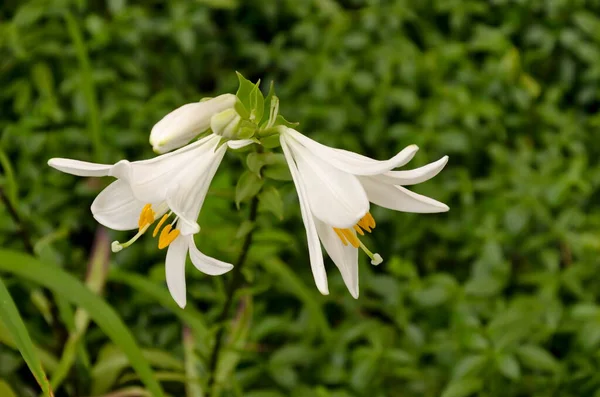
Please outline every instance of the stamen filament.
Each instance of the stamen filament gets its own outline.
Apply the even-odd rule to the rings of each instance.
[[[379,265],[383,260],[381,256],[377,253],[373,254],[359,239],[360,248],[370,257],[372,266],[373,265]]]
[[[145,233],[148,228],[149,228],[150,224],[147,224],[139,230],[137,234],[132,237],[131,239],[124,243],[121,243],[117,241],[113,241],[112,245],[111,243],[111,248],[112,252],[118,252],[125,248],[129,247],[131,245]]]

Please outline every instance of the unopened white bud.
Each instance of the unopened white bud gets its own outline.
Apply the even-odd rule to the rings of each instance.
[[[234,108],[223,110],[223,111],[213,116],[211,119],[210,125],[213,133],[221,136],[225,138],[234,139],[238,137],[238,132],[240,124],[241,118]]]
[[[149,141],[152,146],[154,151],[158,153],[164,153],[183,146],[190,142],[195,137],[209,128],[211,124],[211,118],[224,110],[231,108],[235,105],[237,99],[235,95],[231,94],[224,94],[217,97],[200,102],[186,104],[174,110],[165,116],[152,128]]]

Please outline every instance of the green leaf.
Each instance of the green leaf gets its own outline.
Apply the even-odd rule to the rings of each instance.
[[[533,345],[525,345],[518,348],[517,353],[523,365],[531,369],[538,370],[557,372],[560,367],[558,361],[551,354],[541,347]]]
[[[496,362],[498,370],[505,376],[512,380],[518,380],[521,376],[521,371],[519,363],[516,359],[514,355],[510,354],[501,354],[496,357]]]
[[[265,167],[262,173],[262,175],[266,178],[281,181],[291,181],[292,177],[287,164],[283,165],[284,164],[277,164],[271,165]]]
[[[283,218],[284,207],[283,206],[283,201],[279,192],[275,187],[270,186],[262,190],[258,197],[259,199],[259,211],[270,212],[275,215],[278,219],[282,220]]]
[[[202,397],[204,396],[200,382],[200,377],[198,369],[200,361],[195,351],[196,342],[192,333],[189,328],[185,327],[183,331],[183,344],[184,350],[185,370],[186,380],[185,384],[186,392],[186,397]]]
[[[269,165],[273,165],[277,164],[287,166],[286,160],[283,154],[277,153],[263,153],[253,152],[249,153],[246,159],[246,163],[249,170],[256,174],[260,176],[262,167]]]
[[[474,379],[464,378],[459,380],[452,382],[442,393],[441,397],[465,397],[470,396],[479,391],[483,386],[483,382],[479,379]]]
[[[12,390],[12,389],[4,380],[0,379],[0,396],[5,397],[17,397],[16,393]]]
[[[290,128],[294,128],[298,126],[301,123],[297,122],[290,122],[285,119],[282,115],[277,115],[275,125],[283,125]]]
[[[240,203],[244,202],[256,196],[261,189],[265,181],[255,174],[249,171],[245,171],[240,178],[236,186],[235,198],[236,206],[239,208]]]
[[[0,279],[0,317],[2,317],[4,324],[9,332],[11,337],[33,375],[43,391],[45,396],[51,396],[53,395],[48,378],[43,368],[27,329],[9,292],[1,278]]]
[[[454,378],[458,379],[459,378],[471,377],[480,373],[486,366],[488,359],[485,355],[472,355],[464,358],[459,361],[456,365],[454,369]]]
[[[58,267],[44,264],[31,256],[8,250],[0,249],[0,270],[13,274],[39,284],[62,296],[73,304],[77,305],[87,311],[92,319],[127,356],[132,366],[139,375],[141,380],[154,396],[164,396],[163,390],[155,378],[152,369],[143,356],[141,351],[132,335],[112,307],[101,298],[92,292],[78,280]]]

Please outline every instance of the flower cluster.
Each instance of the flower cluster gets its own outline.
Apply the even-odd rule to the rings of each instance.
[[[204,255],[197,249],[194,237],[200,230],[197,220],[210,184],[228,148],[237,149],[250,145],[262,145],[268,140],[278,139],[298,194],[302,218],[306,229],[311,267],[317,287],[322,294],[329,294],[321,245],[338,268],[352,296],[357,298],[359,293],[358,262],[359,249],[364,251],[374,266],[382,263],[382,257],[368,249],[360,238],[366,233],[372,233],[377,224],[370,212],[370,203],[398,211],[421,213],[445,212],[449,209],[445,204],[407,190],[404,186],[417,184],[436,176],[448,162],[447,156],[425,166],[411,170],[393,171],[411,161],[418,148],[411,144],[389,160],[379,161],[351,152],[322,145],[297,131],[278,113],[279,101],[272,88],[265,99],[256,85],[238,75],[241,85],[236,95],[226,94],[210,99],[184,105],[168,114],[153,127],[150,134],[150,143],[159,156],[148,160],[130,162],[122,160],[114,164],[99,164],[63,158],[52,158],[47,164],[63,172],[79,176],[94,177],[109,176],[117,178],[97,196],[91,207],[92,214],[99,223],[114,230],[138,230],[128,242],[112,242],[113,253],[126,248],[151,229],[153,238],[158,236],[158,249],[168,248],[165,266],[167,287],[180,308],[186,305],[185,263],[188,253],[193,265],[202,272],[211,275],[219,275],[233,269],[231,264]]]

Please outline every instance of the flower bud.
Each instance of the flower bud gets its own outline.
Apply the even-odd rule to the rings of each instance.
[[[164,153],[183,146],[190,142],[195,137],[206,130],[211,126],[211,118],[218,113],[233,107],[237,100],[235,95],[231,94],[224,94],[217,97],[201,102],[187,104],[180,107],[165,116],[152,128],[149,141],[152,146],[154,151],[158,153]]]
[[[234,139],[238,138],[238,132],[240,124],[241,118],[235,109],[231,108],[223,111],[213,116],[210,123],[211,128],[213,133],[229,139]]]

